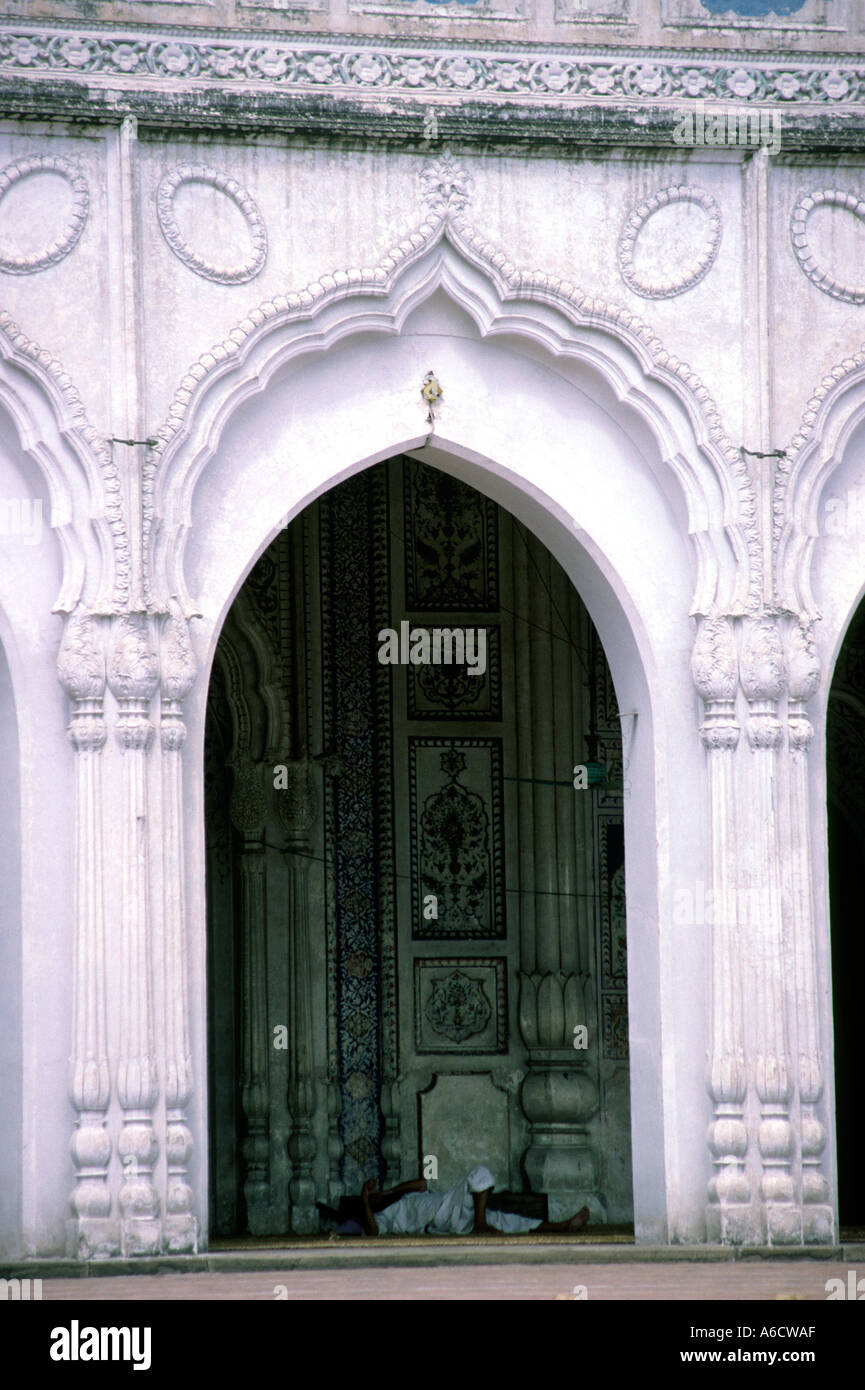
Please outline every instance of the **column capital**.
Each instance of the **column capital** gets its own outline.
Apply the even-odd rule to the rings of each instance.
[[[139,702],[146,706],[152,698],[158,686],[159,668],[157,654],[151,642],[147,615],[140,613],[127,613],[116,618],[112,625],[113,642],[107,681],[118,702]]]
[[[87,701],[101,701],[106,688],[106,666],[99,629],[99,620],[86,612],[79,606],[66,620],[57,660],[58,676],[70,700],[75,704]]]
[[[187,621],[175,600],[171,600],[168,614],[163,623],[160,638],[160,676],[162,701],[160,734],[162,749],[167,752],[178,752],[186,740],[186,728],[182,715],[182,704],[192,687],[197,673],[197,665],[191,645]]]
[[[691,657],[691,673],[693,681],[703,702],[708,705],[718,702],[732,702],[735,698],[738,674],[737,654],[731,621],[726,616],[701,618]]]
[[[691,673],[694,684],[705,706],[705,720],[699,730],[702,742],[708,750],[733,750],[738,746],[740,727],[735,716],[735,699],[738,680],[738,662],[732,625],[729,618],[722,616],[701,619],[691,658]]]
[[[787,677],[777,617],[770,614],[765,614],[746,620],[741,655],[740,671],[742,688],[750,704],[760,703],[773,704],[779,700],[785,689]]]
[[[245,757],[239,757],[232,765],[234,777],[230,807],[230,814],[233,825],[247,839],[255,840],[263,838],[267,807],[262,781],[267,769]]]
[[[274,769],[273,787],[278,816],[286,837],[286,847],[288,851],[305,846],[310,831],[315,823],[318,807],[313,769],[315,765],[308,760],[296,760],[277,765]]]

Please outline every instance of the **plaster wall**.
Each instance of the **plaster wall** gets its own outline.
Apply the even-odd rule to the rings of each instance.
[[[422,174],[442,151],[433,143],[413,151],[303,144],[275,137],[170,139],[143,132],[123,159],[116,128],[82,134],[7,124],[0,133],[0,161],[7,170],[32,156],[59,156],[80,166],[91,196],[86,223],[73,252],[34,276],[0,271],[4,307],[25,334],[57,357],[79,388],[91,422],[107,436],[149,438],[164,422],[179,382],[191,363],[228,335],[255,306],[339,270],[376,264],[429,214]],[[666,151],[458,154],[467,189],[465,215],[475,230],[520,268],[541,270],[647,321],[669,351],[692,368],[710,390],[732,444],[754,451],[787,447],[817,382],[839,361],[862,346],[861,304],[828,295],[804,277],[791,245],[790,222],[800,196],[827,188],[865,193],[862,159],[785,161],[783,113],[779,117],[780,158],[767,161],[759,152],[671,147]],[[254,202],[267,238],[266,260],[257,273],[230,285],[189,268],[166,243],[156,210],[160,181],[181,165],[205,166],[235,181]],[[680,294],[648,298],[624,282],[620,267],[620,236],[627,219],[659,193],[685,185],[703,190],[719,209],[720,243],[709,272]],[[177,229],[188,250],[215,267],[241,268],[250,256],[250,229],[226,192],[200,182],[181,184],[173,200]],[[649,216],[633,250],[640,284],[672,284],[706,251],[712,231],[707,207],[675,200]],[[3,196],[4,247],[23,258],[63,231],[72,193],[60,174],[47,168],[14,183]],[[856,214],[837,206],[819,206],[806,224],[816,262],[841,284],[855,291],[865,231]]]
[[[803,0],[787,14],[777,14],[768,0],[732,0],[728,2],[692,0],[450,0],[446,3],[423,0],[291,0],[152,0],[5,0],[3,14],[27,21],[52,20],[177,25],[226,31],[247,29],[263,34],[292,30],[303,33],[338,32],[377,37],[402,32],[413,36],[563,43],[576,41],[614,46],[633,44],[667,45],[686,42],[703,47],[734,43],[745,49],[777,42],[827,51],[856,42],[864,27],[855,0]]]
[[[158,1076],[180,1047],[153,1024],[187,1006],[193,1084],[185,1115],[195,1143],[187,1165],[190,1212],[207,1238],[205,937],[202,765],[206,687],[220,626],[252,563],[281,527],[333,483],[393,453],[413,453],[484,490],[536,531],[574,582],[603,640],[622,710],[632,712],[626,839],[634,1192],[638,1240],[706,1240],[707,1128],[713,1113],[705,1076],[717,942],[707,921],[677,922],[676,891],[743,874],[740,862],[772,848],[766,872],[777,881],[796,849],[789,826],[775,843],[756,811],[756,792],[802,813],[814,868],[796,927],[816,966],[812,1005],[824,1061],[831,1056],[822,712],[838,647],[862,589],[860,532],[826,527],[825,495],[865,487],[860,444],[862,158],[793,143],[770,158],[764,150],[540,146],[531,154],[409,137],[391,147],[358,137],[207,131],[132,118],[112,88],[109,119],[4,119],[0,134],[3,337],[0,501],[41,500],[44,525],[38,546],[6,534],[0,551],[3,747],[19,755],[20,897],[3,901],[13,920],[4,1001],[16,1025],[20,1090],[8,1089],[14,1137],[0,1153],[11,1174],[4,1220],[10,1250],[46,1254],[63,1249],[73,1172],[67,1078],[73,994],[93,985],[92,961],[76,962],[75,823],[84,824],[56,657],[67,614],[90,625],[104,659],[124,615],[136,640],[164,643],[164,606],[182,599],[196,659],[187,693],[167,654],[164,671],[184,693],[160,704],[146,660],[123,676],[168,739],[136,762],[134,715],[107,692],[103,793],[87,825],[105,828],[107,1054],[115,1065],[126,1009],[152,971],[148,1018]],[[697,730],[724,683],[713,669],[701,702],[691,672],[695,636],[710,621],[733,628],[744,665],[748,623],[778,626],[778,612],[819,657],[806,802],[776,745],[744,737],[749,717],[766,738],[791,712],[775,683],[776,641],[744,699],[733,653],[731,710],[744,732],[728,763],[736,798],[709,783],[713,746]],[[749,978],[777,989],[782,1033],[799,997],[789,944],[770,934]],[[834,194],[806,218],[815,267],[797,263],[789,230],[798,199],[825,188]],[[189,734],[180,756],[183,847],[173,841],[171,752],[180,701]],[[131,1107],[113,1096],[103,1118],[114,1147],[105,1185],[118,1206],[120,1137]],[[747,1108],[749,1202],[760,1206],[760,1109],[752,1095]],[[166,1103],[160,1094],[148,1112],[159,1141],[153,1182],[166,1189]],[[180,883],[187,980],[171,961],[173,884]],[[619,233],[638,207],[645,223],[632,249],[636,278],[622,275]],[[129,917],[150,967],[131,971],[119,925]],[[798,1101],[790,1111],[790,1181],[801,1180]],[[189,164],[202,169],[157,205],[162,178]],[[703,193],[649,213],[658,191],[684,185]],[[445,392],[431,419],[419,391],[431,369]],[[146,863],[146,889],[131,901],[121,872]],[[831,1133],[824,1154],[827,1211],[835,1199]],[[159,13],[195,24],[202,7],[174,5]],[[785,564],[774,565],[782,516],[789,529]],[[180,80],[171,98],[195,106],[197,92]],[[738,812],[728,843],[718,829],[734,801]],[[820,1105],[831,1131],[831,1066]],[[421,224],[410,253],[388,253]],[[155,586],[149,612],[143,598],[146,562]],[[114,738],[120,717],[128,720],[126,753]],[[760,1021],[749,997],[742,1009],[750,1030]],[[320,286],[291,306],[287,297],[317,280]],[[750,28],[729,26],[738,43],[752,43]],[[819,622],[806,600],[808,566]],[[542,273],[519,282],[514,266]]]

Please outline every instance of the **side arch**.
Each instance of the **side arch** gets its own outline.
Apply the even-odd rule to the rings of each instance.
[[[819,1011],[821,1044],[825,1063],[826,1107],[832,1124],[826,1147],[830,1168],[842,1191],[841,1220],[851,1185],[849,1171],[851,1121],[858,1115],[851,1091],[839,1020],[850,1017],[850,1003],[839,996],[857,966],[842,935],[850,926],[848,885],[857,872],[858,856],[847,833],[851,820],[851,800],[844,801],[839,784],[842,773],[855,781],[855,740],[838,756],[844,711],[854,714],[853,705],[839,698],[838,675],[844,648],[865,597],[865,351],[840,361],[823,379],[806,406],[803,420],[777,472],[774,497],[775,597],[778,608],[796,615],[801,623],[811,629],[820,668],[820,683],[813,700],[814,753],[808,760],[808,801],[816,957],[821,987]]]
[[[23,1149],[22,1058],[23,1023],[21,990],[22,970],[21,856],[21,824],[19,771],[20,751],[12,673],[6,650],[9,634],[4,615],[0,611],[0,766],[3,770],[3,797],[4,809],[0,849],[0,1013],[4,1020],[0,1045],[0,1110],[5,1118],[0,1134],[0,1256],[16,1258],[22,1253],[22,1189],[21,1154]]]
[[[121,610],[128,603],[131,576],[129,541],[124,517],[120,474],[109,445],[89,423],[80,395],[59,361],[30,340],[5,312],[0,312],[0,407],[4,408],[13,430],[15,445],[36,467],[48,493],[51,526],[59,540],[62,577],[53,612],[70,613],[80,601],[92,611],[107,614]]]
[[[825,568],[827,551],[833,549],[830,538],[844,534],[845,526],[827,529],[825,517],[819,512],[830,480],[842,487],[850,482],[845,477],[853,451],[861,441],[860,433],[865,417],[865,348],[845,359],[826,375],[808,402],[801,423],[776,474],[773,502],[773,539],[775,555],[775,600],[780,606],[811,621],[821,616],[821,593],[832,586],[821,584],[820,569]],[[847,594],[844,599],[848,610],[844,630],[858,603]],[[860,518],[860,531],[865,531],[865,505]],[[837,636],[834,652],[836,656],[842,637]]]

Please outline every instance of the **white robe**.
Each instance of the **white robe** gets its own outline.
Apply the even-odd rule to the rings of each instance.
[[[454,1187],[445,1192],[414,1192],[406,1194],[375,1216],[379,1235],[402,1235],[427,1233],[435,1235],[468,1234],[473,1230],[475,1218],[473,1194],[493,1189],[494,1179],[489,1169],[479,1165]],[[487,1210],[485,1218],[488,1225],[506,1234],[526,1233],[541,1225],[541,1220],[495,1210]]]

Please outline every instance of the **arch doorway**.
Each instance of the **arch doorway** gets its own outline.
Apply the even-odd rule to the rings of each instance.
[[[551,1220],[587,1201],[596,1221],[632,1222],[624,873],[623,802],[629,790],[612,679],[597,635],[573,586],[545,546],[505,509],[454,477],[416,459],[397,457],[362,471],[313,502],[263,551],[223,624],[211,679],[205,745],[209,968],[211,1229],[216,1236],[317,1231],[323,1211],[371,1175],[388,1184],[420,1172],[445,1187],[476,1161],[491,1164],[500,1189],[546,1195]],[[443,658],[453,634],[464,634],[464,661]]]
[[[862,929],[861,866],[865,857],[865,602],[858,609],[848,629],[834,671],[827,712],[827,794],[834,1031],[839,1220],[841,1227],[865,1227],[865,1200],[862,1193],[860,1154],[865,1132],[862,1121],[856,1048],[851,1025],[861,1010],[861,991],[865,973],[865,934]]]
[[[22,1209],[21,1155],[22,1151],[22,1023],[21,986],[22,972],[20,828],[19,745],[13,684],[4,646],[0,641],[0,765],[3,769],[4,789],[2,830],[0,834],[0,945],[0,1012],[5,1021],[0,1042],[0,1112],[4,1117],[0,1142],[0,1256],[17,1257],[21,1254]]]

